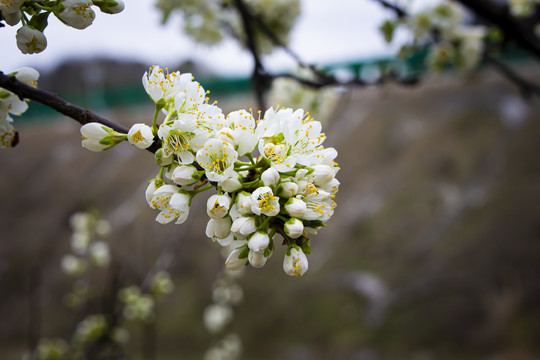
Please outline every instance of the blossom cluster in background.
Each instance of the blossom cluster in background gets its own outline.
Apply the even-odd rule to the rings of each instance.
[[[157,0],[157,7],[163,12],[163,22],[167,21],[172,12],[179,12],[183,18],[184,32],[198,42],[210,45],[216,44],[229,35],[240,40],[243,47],[246,43],[245,34],[240,15],[234,5],[234,0],[189,0],[185,1],[165,0]],[[261,53],[268,54],[274,49],[274,44],[267,36],[263,36],[262,26],[273,33],[282,44],[287,44],[290,32],[300,12],[300,0],[244,0],[245,5],[250,13],[260,21],[255,28],[254,34]]]
[[[271,90],[269,96],[270,102],[274,104],[279,104],[285,107],[296,108],[305,108],[310,109],[310,115],[322,123],[326,123],[330,118],[334,112],[339,99],[339,89],[335,86],[320,88],[309,87],[294,79],[281,77],[273,80]],[[309,80],[316,80],[316,76],[310,68],[300,68],[294,72],[299,78]]]
[[[413,37],[412,41],[403,46],[401,50],[402,55],[406,55],[416,49],[429,46],[429,52],[427,60],[428,67],[435,71],[439,71],[449,65],[454,65],[464,71],[468,71],[476,67],[480,61],[484,50],[484,44],[487,34],[487,29],[483,26],[465,24],[465,9],[459,3],[452,1],[444,1],[430,9],[395,20],[388,20],[380,26],[386,40],[391,43],[396,28],[406,28]]]
[[[13,120],[10,115],[15,115],[19,116],[27,110],[28,106],[27,102],[11,92],[4,89],[0,88],[0,149],[10,147],[14,147],[18,142],[18,134],[13,125]],[[30,86],[37,87],[37,81],[39,77],[39,73],[35,69],[29,68],[22,68],[14,72],[7,74],[16,77],[16,79]]]
[[[0,10],[1,16],[0,20],[11,26],[21,25],[17,32],[16,37],[17,45],[20,51],[25,54],[30,54],[42,52],[47,47],[47,40],[44,34],[44,30],[48,24],[48,18],[50,14],[54,14],[60,21],[67,25],[77,29],[84,29],[91,25],[95,18],[95,13],[92,7],[98,7],[102,13],[115,14],[124,10],[124,4],[123,0],[60,0],[52,1],[26,0],[0,0]]]
[[[209,104],[206,90],[188,74],[171,73],[156,66],[142,76],[144,88],[156,105],[156,112],[152,126],[136,123],[127,134],[127,141],[139,148],[147,148],[157,142],[156,160],[160,168],[158,175],[150,181],[146,191],[146,199],[150,207],[159,211],[155,221],[165,224],[170,222],[183,223],[188,218],[192,197],[210,189],[218,191],[207,198],[207,212],[209,219],[206,229],[206,235],[222,246],[231,250],[225,264],[228,269],[237,270],[249,264],[257,268],[263,267],[273,253],[275,240],[287,246],[283,267],[288,275],[301,276],[309,269],[306,254],[310,253],[309,236],[316,233],[333,215],[339,183],[335,176],[339,168],[334,160],[338,154],[334,148],[325,148],[322,144],[326,137],[319,122],[301,109],[281,108],[270,108],[255,118],[251,111],[240,110],[224,115],[216,103]],[[81,133],[85,135],[84,146],[92,150],[104,150],[97,145],[113,140],[108,130],[91,138],[87,129],[106,126],[94,123],[82,126]],[[165,118],[158,127],[157,117],[164,112]]]
[[[224,359],[232,360],[239,359],[242,351],[242,343],[240,337],[233,333],[229,332],[222,335],[227,326],[231,323],[234,317],[234,307],[240,304],[243,298],[243,291],[238,282],[238,278],[242,276],[243,271],[239,270],[235,271],[226,269],[218,275],[218,279],[212,284],[212,303],[205,308],[203,318],[206,329],[213,334],[219,334],[221,339],[206,351],[204,357],[205,360]]]

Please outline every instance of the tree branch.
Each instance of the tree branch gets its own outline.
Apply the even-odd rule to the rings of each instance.
[[[399,19],[403,18],[407,16],[408,16],[407,12],[396,4],[393,4],[385,0],[373,0],[380,4],[384,7],[389,9],[393,11]]]
[[[64,115],[73,119],[83,125],[92,122],[97,122],[109,127],[118,132],[127,134],[129,129],[108,120],[88,110],[68,102],[57,96],[56,94],[30,86],[17,80],[15,76],[6,75],[0,71],[0,87],[14,93],[21,99],[28,99],[36,101],[47,106]]]
[[[488,0],[457,0],[471,10],[478,16],[499,27],[507,37],[512,38],[516,43],[524,48],[540,59],[540,41],[535,35],[533,29],[533,25],[526,21],[516,18],[509,13],[507,6],[500,5]]]
[[[235,5],[241,17],[246,38],[246,44],[254,60],[254,68],[252,78],[253,83],[256,94],[258,105],[260,110],[265,110],[266,108],[264,97],[264,92],[268,86],[269,79],[265,69],[260,59],[260,55],[256,43],[254,30],[251,23],[252,19],[251,13],[243,1],[244,0],[235,0]]]
[[[484,55],[484,60],[492,65],[506,77],[509,81],[513,83],[519,88],[522,93],[524,97],[529,97],[532,95],[536,95],[540,96],[540,86],[528,81],[515,72],[509,67],[500,60],[495,58],[488,55]]]

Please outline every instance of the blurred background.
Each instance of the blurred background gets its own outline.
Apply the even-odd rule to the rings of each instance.
[[[264,269],[247,268],[236,281],[244,294],[234,306],[234,320],[215,334],[204,327],[203,314],[212,301],[212,289],[225,268],[219,247],[204,235],[207,217],[202,199],[195,198],[188,222],[181,225],[159,225],[144,198],[144,188],[157,171],[152,154],[124,143],[101,154],[82,149],[78,124],[32,102],[25,116],[14,121],[22,139],[17,147],[0,152],[0,359],[21,359],[42,338],[69,338],[83,317],[104,308],[114,288],[140,283],[166,250],[172,256],[169,270],[176,290],[156,302],[154,323],[126,323],[131,338],[125,347],[127,359],[199,359],[229,331],[241,338],[243,359],[343,359],[372,360],[395,359],[540,359],[540,164],[538,156],[540,149],[540,106],[536,98],[526,98],[498,73],[485,69],[466,76],[451,71],[435,76],[427,74],[420,85],[409,87],[389,84],[373,87],[341,89],[333,112],[322,124],[328,137],[324,145],[338,149],[340,187],[335,215],[311,242],[310,271],[302,278],[287,277],[281,268],[284,250],[278,247]],[[126,11],[109,19],[102,13],[88,31],[48,27],[49,47],[42,54],[30,57],[18,53],[10,28],[0,29],[1,69],[9,71],[26,64],[42,71],[39,86],[122,125],[151,122],[154,109],[139,81],[149,65],[156,64],[193,73],[226,112],[255,106],[249,80],[252,59],[232,42],[208,48],[185,39],[174,21],[161,28],[151,0],[126,5]],[[302,1],[302,14],[292,33],[291,46],[309,62],[316,62],[339,74],[358,70],[396,50],[385,46],[377,27],[388,14],[374,2],[324,1]],[[74,311],[64,304],[74,282],[61,271],[61,258],[70,251],[72,213],[94,209],[112,225],[107,239],[113,260],[109,269],[97,269],[92,276],[96,302]],[[540,68],[525,58],[516,63],[526,78],[540,81]],[[270,68],[287,68],[286,55],[278,53],[265,58]],[[118,45],[109,43],[110,32],[121,33]],[[361,18],[342,20],[351,14]]]

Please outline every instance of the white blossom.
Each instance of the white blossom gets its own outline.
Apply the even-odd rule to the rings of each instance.
[[[0,0],[0,10],[4,16],[4,13],[13,13],[18,12],[20,8],[24,1],[25,0]]]
[[[243,268],[244,268],[247,263],[248,262],[246,258],[244,258],[240,259],[239,256],[244,252],[245,248],[241,247],[241,248],[234,249],[229,255],[226,260],[225,265],[227,269],[232,270],[239,270]]]
[[[265,257],[264,252],[258,252],[251,250],[250,251],[248,255],[248,260],[251,266],[255,268],[262,268],[267,262],[269,258],[270,257]]]
[[[207,201],[207,213],[209,217],[215,219],[224,217],[228,213],[231,203],[231,199],[227,194],[219,195],[216,194],[209,197]]]
[[[11,122],[9,120],[9,116],[5,115],[3,119],[0,119],[0,149],[14,146],[16,141],[16,135],[17,133]]]
[[[251,216],[243,216],[235,219],[231,227],[231,231],[239,236],[239,237],[244,238],[249,235],[253,233],[257,230],[256,222],[255,221],[255,217]]]
[[[267,186],[273,186],[277,185],[280,179],[280,176],[277,170],[271,167],[270,167],[261,174],[261,179],[264,185]]]
[[[294,196],[298,193],[298,186],[296,182],[290,181],[286,181],[288,182],[281,182],[280,187],[279,196],[285,198],[290,198]]]
[[[35,29],[28,26],[23,26],[18,30],[16,35],[17,45],[20,51],[24,54],[29,54],[40,53],[45,49],[47,45],[47,41],[45,35],[40,31]]]
[[[84,29],[91,25],[95,18],[95,13],[91,7],[93,4],[91,0],[64,0],[61,5],[65,8],[57,15],[63,22],[72,27],[78,29]]]
[[[102,241],[96,241],[90,245],[89,250],[90,256],[92,261],[96,266],[100,267],[104,267],[108,265],[110,261],[110,253],[108,244]]]
[[[180,164],[191,164],[195,158],[194,153],[207,141],[208,137],[207,132],[199,128],[195,116],[191,114],[179,114],[178,119],[173,122],[171,126],[163,124],[158,128],[158,136],[163,142],[163,151],[165,158],[173,154],[178,156]]]
[[[113,130],[108,127],[96,122],[91,122],[93,123],[88,123],[82,126],[80,130],[83,139],[82,146],[91,151],[95,151],[95,152],[107,150],[108,149],[115,145],[115,143],[111,141],[111,134]]]
[[[258,231],[252,235],[248,241],[248,246],[250,250],[261,253],[262,252],[268,248],[270,240],[268,235],[266,232],[262,231]]]
[[[197,153],[197,162],[205,169],[207,178],[211,181],[222,181],[228,178],[234,170],[234,164],[238,158],[238,154],[230,144],[216,139],[209,139]]]
[[[71,254],[67,254],[62,258],[61,263],[62,270],[68,275],[76,277],[82,275],[86,271],[87,265],[85,260]]]
[[[278,197],[274,196],[273,192],[271,188],[266,186],[258,188],[252,193],[251,198],[251,210],[254,214],[258,215],[263,214],[269,216],[274,216],[278,214],[280,210],[279,199]]]
[[[298,218],[303,218],[305,215],[307,210],[307,206],[306,204],[303,200],[296,198],[290,198],[287,202],[284,207],[287,212],[293,217]]]
[[[295,247],[290,247],[287,251],[284,258],[283,267],[285,273],[290,276],[294,276],[301,277],[307,272],[308,268],[308,263],[307,258],[301,248]]]
[[[152,145],[154,140],[154,136],[152,132],[152,128],[145,124],[140,123],[138,124],[134,124],[130,129],[128,133],[128,139],[129,143],[135,146],[140,149],[145,149]]]
[[[289,220],[285,222],[284,226],[284,230],[285,234],[294,239],[299,237],[303,234],[304,230],[303,222],[298,219],[294,218],[290,218]]]
[[[254,214],[251,210],[251,195],[253,195],[247,192],[243,191],[238,193],[235,203],[235,207],[237,211],[240,215],[245,215]]]
[[[240,176],[236,171],[232,171],[230,177],[224,180],[220,183],[221,188],[222,187],[223,191],[230,192],[230,193],[235,192],[243,188],[243,184],[240,180]]]
[[[198,182],[201,176],[193,165],[182,165],[175,167],[173,173],[172,171],[171,180],[177,184],[183,186],[190,186]]]
[[[207,223],[206,232],[207,237],[212,238],[224,239],[228,237],[231,231],[232,219],[229,216],[221,218],[215,219],[211,218]]]

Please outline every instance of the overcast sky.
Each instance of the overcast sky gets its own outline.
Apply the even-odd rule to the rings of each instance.
[[[126,0],[126,8],[121,14],[109,15],[96,11],[96,19],[90,27],[84,30],[79,30],[62,25],[53,15],[49,19],[49,26],[44,30],[49,44],[43,53],[31,55],[21,54],[16,45],[15,34],[17,27],[0,28],[0,71],[11,71],[22,66],[31,66],[40,69],[49,69],[65,59],[104,56],[140,61],[148,65],[174,66],[184,60],[191,59],[202,62],[206,66],[215,71],[225,75],[248,74],[251,70],[251,57],[238,47],[234,41],[227,41],[211,47],[197,44],[181,33],[181,17],[175,16],[165,25],[160,25],[160,15],[154,6],[155,0]],[[355,60],[385,54],[391,54],[393,50],[385,44],[377,28],[390,14],[372,0],[301,0],[302,13],[296,24],[291,37],[291,47],[306,62],[326,63],[347,60]],[[282,68],[292,64],[285,54],[279,53],[265,58],[265,63],[272,68]],[[435,0],[417,0],[417,2],[432,2]]]

